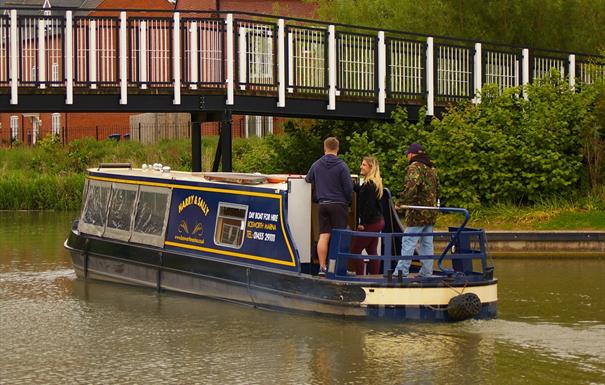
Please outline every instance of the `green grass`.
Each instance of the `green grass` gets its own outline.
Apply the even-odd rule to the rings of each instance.
[[[562,200],[564,199],[546,201],[533,206],[517,206],[509,204],[498,204],[491,207],[486,207],[473,211],[468,226],[482,228],[489,230],[605,230],[605,191],[599,191],[577,200]],[[460,215],[440,215],[436,227],[443,228],[449,226],[455,226],[461,223],[462,219]]]
[[[85,170],[102,162],[130,162],[135,167],[139,167],[144,163],[161,163],[175,170],[191,171],[191,147],[189,139],[164,141],[154,145],[144,145],[131,141],[97,141],[91,138],[75,141],[64,147],[47,137],[34,148],[22,147],[0,149],[0,210],[54,209],[59,210],[79,209]],[[491,207],[483,207],[472,212],[468,227],[478,227],[490,230],[605,230],[605,188],[578,199],[551,199],[529,207],[510,204],[496,204]],[[233,166],[235,171],[252,172],[261,170],[266,160],[263,153],[266,149],[261,140],[235,139],[233,145]],[[202,141],[202,167],[205,172],[211,169],[219,137],[204,137]],[[436,226],[442,228],[459,225],[463,219],[458,215],[441,215]]]

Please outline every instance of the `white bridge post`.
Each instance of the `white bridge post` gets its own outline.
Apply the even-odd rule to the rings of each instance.
[[[287,61],[288,65],[288,93],[294,93],[294,53],[293,36],[292,32],[288,32],[287,37],[287,41],[288,47],[287,45],[288,59]]]
[[[143,89],[147,89],[147,34],[146,21],[140,21],[139,30],[139,82],[141,83],[140,88]]]
[[[328,30],[328,85],[329,89],[328,96],[328,103],[327,110],[336,110],[336,89],[337,75],[336,40],[335,25],[329,25]]]
[[[91,83],[90,86],[91,89],[96,89],[97,87],[96,83],[97,79],[96,41],[96,20],[90,20],[89,25],[89,77],[88,81]]]
[[[73,14],[71,10],[67,10],[66,13],[65,36],[65,50],[64,54],[65,70],[66,92],[66,99],[65,103],[69,105],[73,104],[73,61],[74,57],[73,52]]]
[[[190,88],[194,90],[198,88],[197,84],[199,80],[198,79],[198,30],[196,21],[192,21],[190,25],[189,34],[190,46],[189,44],[190,56],[190,81],[191,83]]]
[[[38,75],[37,79],[39,83],[39,89],[46,89],[46,74],[45,41],[45,19],[39,19],[38,22]]]
[[[278,98],[277,107],[286,107],[286,79],[285,56],[285,23],[284,19],[279,19],[278,24],[278,64]]]
[[[247,77],[247,70],[246,53],[247,55],[246,48],[247,50],[246,41],[246,34],[247,32],[245,27],[239,27],[239,38],[238,43],[239,53],[238,68],[239,74],[238,79],[239,87],[242,91],[246,89]]]
[[[571,90],[575,89],[576,64],[575,55],[576,54],[570,54],[569,57],[569,84]]]
[[[226,25],[226,58],[227,62],[226,77],[227,94],[226,105],[234,105],[234,51],[233,20],[233,14],[228,13],[225,21]]]
[[[377,113],[385,113],[386,93],[386,49],[385,36],[384,31],[379,31],[378,36],[378,62],[377,60],[378,68],[377,74],[378,76],[378,102]]]
[[[127,23],[126,12],[122,11],[120,13],[119,42],[120,46],[119,54],[120,74],[120,105],[126,105],[127,103],[127,46]]]
[[[180,34],[180,12],[175,12],[173,16],[173,66],[174,88],[174,94],[173,105],[181,105],[181,57]]]
[[[529,63],[529,50],[527,49],[523,49],[522,52],[522,81],[523,93],[525,100],[526,98],[527,101],[528,97],[525,87],[526,88],[527,84],[529,84],[529,76],[530,72]]]
[[[17,11],[13,9],[14,10],[10,10],[10,75],[11,93],[10,104],[14,105],[18,104],[18,75],[19,52],[17,48],[18,46]]]
[[[480,94],[482,86],[482,47],[481,43],[475,43],[474,66],[474,97],[472,100],[473,103],[477,104],[481,102],[481,94]]]
[[[434,115],[434,45],[432,36],[427,38],[426,55],[426,77],[427,99],[427,115],[432,116]]]

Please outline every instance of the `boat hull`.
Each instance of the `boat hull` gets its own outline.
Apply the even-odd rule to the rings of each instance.
[[[285,310],[294,312],[313,313],[362,319],[380,319],[402,321],[450,321],[447,310],[447,301],[458,292],[476,292],[481,299],[481,310],[475,318],[486,319],[495,317],[497,313],[497,281],[493,279],[477,284],[436,283],[410,284],[395,283],[380,284],[322,279],[311,275],[243,264],[235,264],[207,256],[203,256],[138,245],[85,235],[73,230],[64,246],[70,251],[74,268],[78,278],[101,280],[189,294],[245,304],[260,308]]]

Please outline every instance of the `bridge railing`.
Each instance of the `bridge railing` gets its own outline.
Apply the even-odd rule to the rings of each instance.
[[[80,10],[53,10],[53,15],[43,15],[41,10],[0,8],[6,11],[0,18],[0,92],[10,90],[10,103],[16,106],[21,88],[49,88],[66,94],[66,104],[72,104],[74,91],[81,93],[100,88],[119,94],[121,104],[128,104],[128,93],[173,92],[175,104],[180,104],[181,90],[189,92],[201,88],[214,88],[226,93],[226,105],[234,105],[236,94],[258,94],[277,98],[277,107],[285,108],[290,98],[303,95],[327,99],[327,110],[334,110],[339,100],[355,99],[375,103],[377,113],[387,113],[386,104],[404,101],[426,106],[428,115],[433,115],[435,105],[469,99],[480,102],[476,92],[486,83],[497,84],[501,89],[523,85],[542,77],[554,67],[574,86],[576,81],[588,83],[605,74],[605,66],[593,66],[594,56],[422,35],[364,27],[334,24],[319,21],[244,13],[217,12],[210,13],[103,10],[103,16],[93,9],[87,16]]]

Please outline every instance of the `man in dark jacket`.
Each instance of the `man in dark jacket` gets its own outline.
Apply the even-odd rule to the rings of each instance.
[[[324,156],[314,162],[305,178],[306,182],[315,184],[315,191],[319,206],[319,217],[320,235],[317,246],[317,251],[320,267],[319,276],[324,276],[327,270],[326,262],[331,231],[333,229],[342,229],[347,227],[348,207],[352,198],[353,185],[349,169],[342,159],[337,156],[339,149],[339,141],[334,137],[329,137],[324,142]]]
[[[437,206],[439,183],[436,170],[433,165],[429,156],[418,143],[412,143],[406,153],[409,164],[405,177],[401,203],[405,205],[416,206]],[[427,210],[407,209],[405,218],[406,226],[405,233],[432,233],[438,210]],[[425,236],[403,236],[402,241],[402,256],[412,256],[416,245],[420,240],[420,248],[419,252],[421,256],[433,255],[433,235]],[[394,275],[400,274],[405,278],[409,273],[411,260],[400,260],[395,268]],[[433,259],[421,259],[422,267],[419,276],[430,276],[433,272]]]

